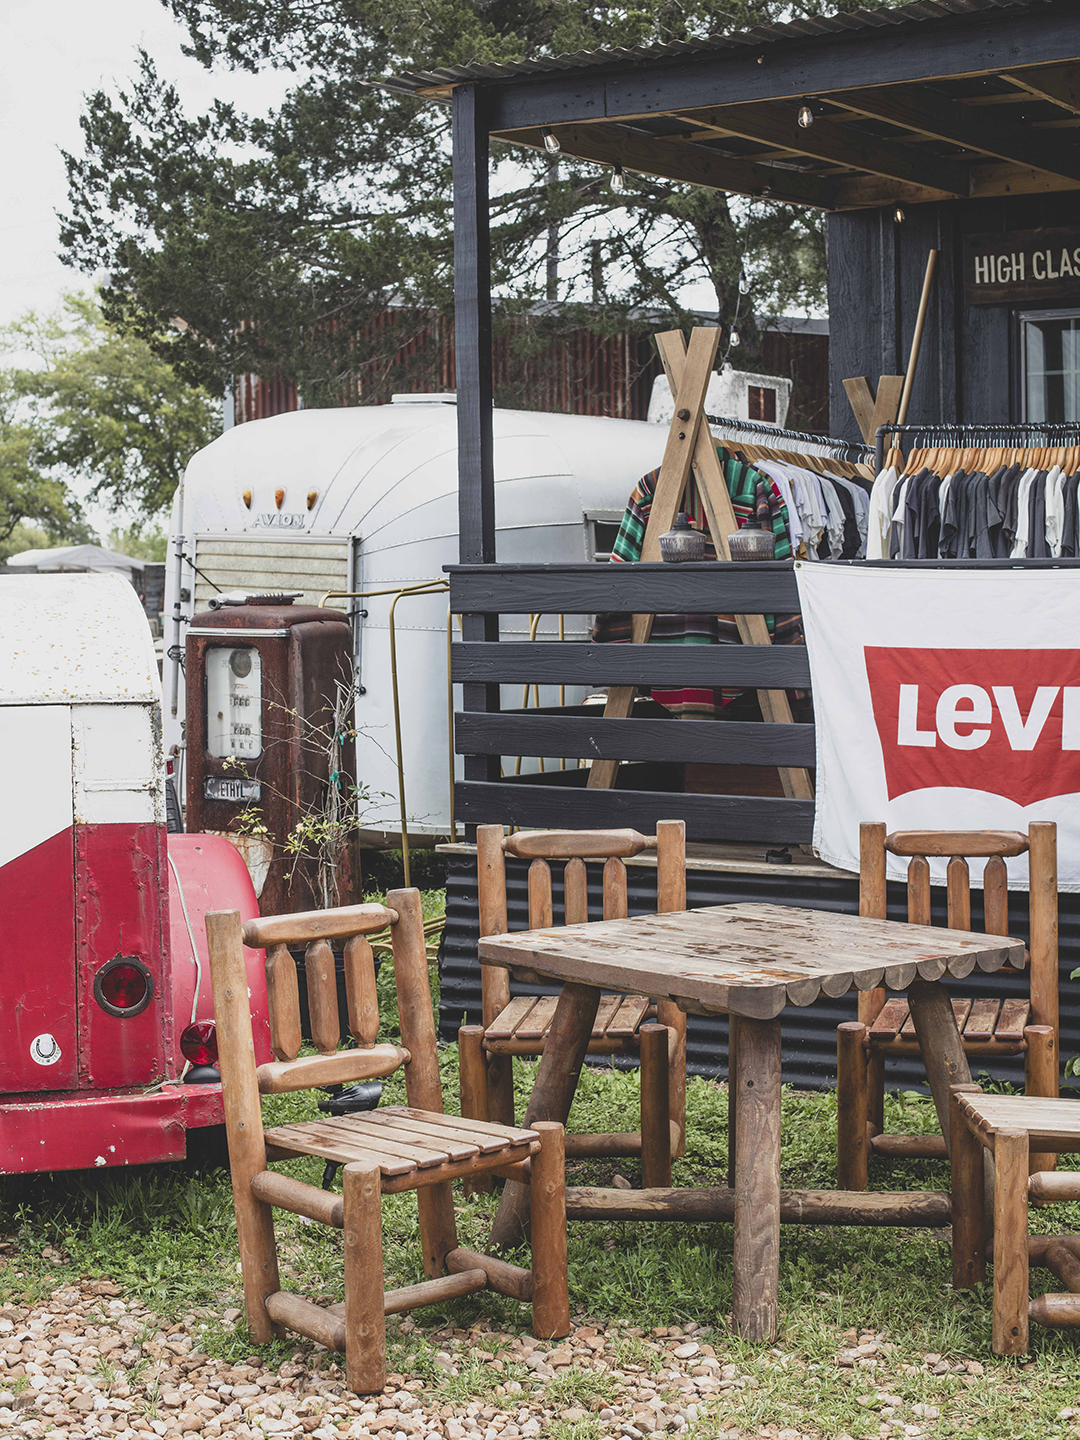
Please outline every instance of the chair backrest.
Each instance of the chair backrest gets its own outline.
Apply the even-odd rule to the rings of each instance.
[[[529,929],[551,928],[554,923],[551,861],[566,861],[563,874],[563,925],[589,921],[586,861],[605,861],[603,876],[603,920],[625,918],[628,913],[626,859],[647,851],[657,852],[657,910],[659,914],[686,909],[685,825],[683,821],[658,821],[654,836],[646,836],[632,829],[597,831],[529,830],[506,836],[501,825],[478,826],[477,845],[480,937],[507,933],[506,855],[531,861],[528,874]],[[481,967],[484,1025],[491,1024],[510,999],[508,971],[494,967]]]
[[[218,1027],[218,1046],[223,1084],[255,1084],[260,1093],[275,1093],[383,1077],[404,1065],[409,1103],[421,1109],[442,1109],[435,1032],[419,890],[391,891],[386,905],[370,904],[252,919],[241,926],[237,912],[213,912],[206,917]],[[266,951],[266,970],[273,1062],[255,1067],[248,1005],[237,1020],[234,1003],[223,1011],[218,998],[242,984],[246,993],[243,946]],[[373,954],[368,936],[389,927],[402,1045],[377,1044],[379,1017]],[[304,945],[310,1029],[317,1055],[300,1057],[301,1031],[297,969],[288,945]],[[348,1027],[357,1047],[339,1051],[340,1022],[332,940],[343,940]],[[229,1015],[228,1027],[242,1033],[231,1034],[224,1031],[221,1014]]]
[[[908,921],[914,924],[931,925],[930,857],[949,858],[946,870],[947,924],[952,929],[971,930],[970,874],[967,859],[986,859],[983,873],[984,923],[986,934],[1009,935],[1007,858],[1027,854],[1029,874],[1029,941],[1030,979],[1033,1023],[1058,1025],[1058,928],[1056,823],[1031,822],[1027,834],[1017,831],[900,831],[887,834],[883,823],[863,823],[860,827],[860,914],[870,918],[886,919],[886,856],[907,857]]]

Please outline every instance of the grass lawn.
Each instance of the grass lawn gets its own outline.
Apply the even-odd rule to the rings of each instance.
[[[881,1421],[891,1396],[921,1422],[910,1434],[1041,1439],[1080,1434],[1080,1363],[1075,1335],[1032,1327],[1033,1355],[1024,1365],[991,1356],[989,1287],[965,1295],[951,1292],[948,1232],[784,1228],[782,1250],[780,1343],[765,1351],[742,1345],[730,1332],[732,1232],[728,1225],[573,1224],[570,1230],[571,1313],[625,1335],[627,1365],[655,1328],[699,1324],[698,1339],[747,1380],[684,1433],[705,1440],[733,1425],[752,1435],[767,1426],[829,1437],[905,1434],[904,1424]],[[167,1318],[181,1320],[196,1309],[240,1306],[240,1283],[228,1177],[222,1169],[165,1166],[147,1170],[0,1179],[0,1304],[39,1302],[72,1277],[108,1278]],[[389,1324],[391,1371],[503,1403],[493,1389],[500,1376],[479,1358],[450,1382],[434,1361],[439,1328],[475,1324],[511,1333],[528,1329],[527,1309],[484,1292]],[[810,1188],[834,1187],[835,1097],[831,1094],[784,1093],[783,1185]],[[328,1301],[341,1299],[341,1234],[278,1211],[285,1286]],[[688,1089],[689,1155],[675,1166],[675,1184],[723,1184],[728,1146],[724,1087],[694,1079]],[[638,1108],[637,1074],[587,1068],[570,1123],[604,1131],[632,1128]],[[421,1278],[413,1196],[384,1200],[387,1283],[401,1285]],[[939,1163],[874,1161],[871,1184],[881,1188],[946,1188],[948,1171]],[[210,1323],[198,1342],[207,1352],[237,1361],[256,1352],[242,1324]],[[457,1198],[461,1243],[481,1250],[495,1200]],[[932,1129],[935,1115],[928,1099],[890,1096],[888,1128]],[[593,1161],[570,1166],[570,1183],[608,1184],[616,1172],[639,1184],[633,1161]],[[267,1099],[267,1124],[315,1114],[311,1094]],[[1032,1212],[1037,1228],[1080,1230],[1080,1206]],[[389,965],[380,976],[384,1037],[397,1033]],[[448,1109],[457,1109],[456,1047],[440,1055]],[[599,1432],[591,1415],[574,1427],[560,1426],[560,1440],[590,1440]],[[532,1082],[535,1065],[516,1065],[520,1113]],[[296,1337],[262,1351],[275,1364],[295,1353]],[[292,1173],[319,1184],[321,1162],[295,1161]],[[583,1408],[598,1409],[605,1399],[591,1376]],[[385,1085],[384,1104],[404,1100],[400,1076]],[[1060,1288],[1046,1272],[1033,1271],[1035,1291]],[[871,1331],[877,1351],[847,1355]]]

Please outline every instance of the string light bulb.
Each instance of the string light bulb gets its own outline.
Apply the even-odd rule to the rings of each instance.
[[[561,145],[558,139],[549,128],[545,127],[541,129],[541,134],[546,151],[550,154],[559,154],[561,150]]]
[[[733,329],[730,333],[730,347],[733,348],[739,346],[740,342],[739,333]]]
[[[811,107],[807,104],[803,104],[799,110],[797,120],[800,127],[804,129],[810,128],[814,122],[814,116]]]
[[[624,190],[623,165],[617,163],[613,166],[610,183],[611,190],[616,193],[622,193]]]
[[[900,224],[904,222],[905,218],[905,211],[898,205],[894,211],[894,216],[893,216],[895,223]]]
[[[741,268],[739,278],[739,290],[741,294],[747,294],[750,290],[750,282],[744,269]]]

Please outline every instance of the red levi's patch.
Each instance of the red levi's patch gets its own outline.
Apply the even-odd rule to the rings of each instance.
[[[943,787],[990,792],[1026,806],[1052,797],[1080,792],[1080,650],[901,648],[867,646],[864,655],[876,726],[881,744],[889,799],[922,788]]]

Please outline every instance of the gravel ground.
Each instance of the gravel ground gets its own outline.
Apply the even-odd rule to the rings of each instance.
[[[124,1300],[112,1282],[92,1281],[56,1292],[49,1304],[0,1309],[0,1435],[73,1440],[104,1436],[127,1440],[200,1436],[242,1440],[282,1439],[357,1440],[372,1435],[394,1440],[428,1436],[456,1440],[533,1440],[559,1429],[571,1434],[585,1421],[591,1434],[627,1437],[685,1431],[704,1415],[706,1405],[757,1382],[716,1358],[711,1345],[693,1340],[693,1327],[613,1333],[579,1324],[565,1341],[550,1344],[484,1329],[426,1332],[442,1348],[433,1357],[450,1381],[469,1360],[525,1377],[495,1384],[490,1403],[439,1403],[439,1384],[392,1374],[382,1396],[358,1397],[345,1390],[342,1368],[316,1346],[271,1371],[258,1356],[236,1366],[199,1351],[198,1333],[237,1313],[189,1315],[185,1324],[162,1328],[142,1303]],[[566,1403],[567,1384],[559,1379],[571,1372],[604,1390],[609,1402]],[[784,1440],[801,1440],[801,1432],[767,1427],[751,1432]],[[709,1429],[716,1440],[743,1436],[737,1427]],[[633,1355],[649,1364],[618,1363],[630,1341]],[[405,1318],[396,1329],[407,1334],[414,1322]]]
[[[256,1355],[237,1365],[200,1351],[199,1336],[220,1336],[240,1312],[194,1312],[181,1324],[165,1325],[141,1303],[121,1298],[120,1286],[104,1280],[56,1290],[49,1304],[0,1308],[0,1437],[59,1440],[196,1440],[305,1440],[357,1440],[378,1436],[385,1440],[601,1440],[640,1440],[643,1436],[687,1432],[687,1440],[823,1440],[851,1440],[833,1428],[806,1430],[746,1421],[759,1389],[762,1360],[791,1376],[806,1363],[777,1347],[751,1364],[726,1363],[693,1325],[643,1331],[582,1323],[561,1343],[498,1332],[483,1322],[469,1330],[424,1330],[436,1378],[393,1374],[381,1396],[359,1398],[345,1388],[342,1366],[319,1346],[305,1346],[274,1370]],[[982,1363],[926,1354],[919,1365],[898,1364],[885,1333],[847,1331],[828,1365],[846,1375],[872,1416],[870,1433],[909,1440],[934,1435],[941,1411],[932,1404],[908,1403],[892,1392],[904,1376],[949,1377],[963,1413],[963,1391],[985,1373]],[[393,1337],[407,1341],[421,1329],[408,1316],[390,1325]],[[479,1362],[485,1381],[480,1398],[470,1398]],[[1059,1420],[1080,1420],[1080,1409],[1058,1410]]]

